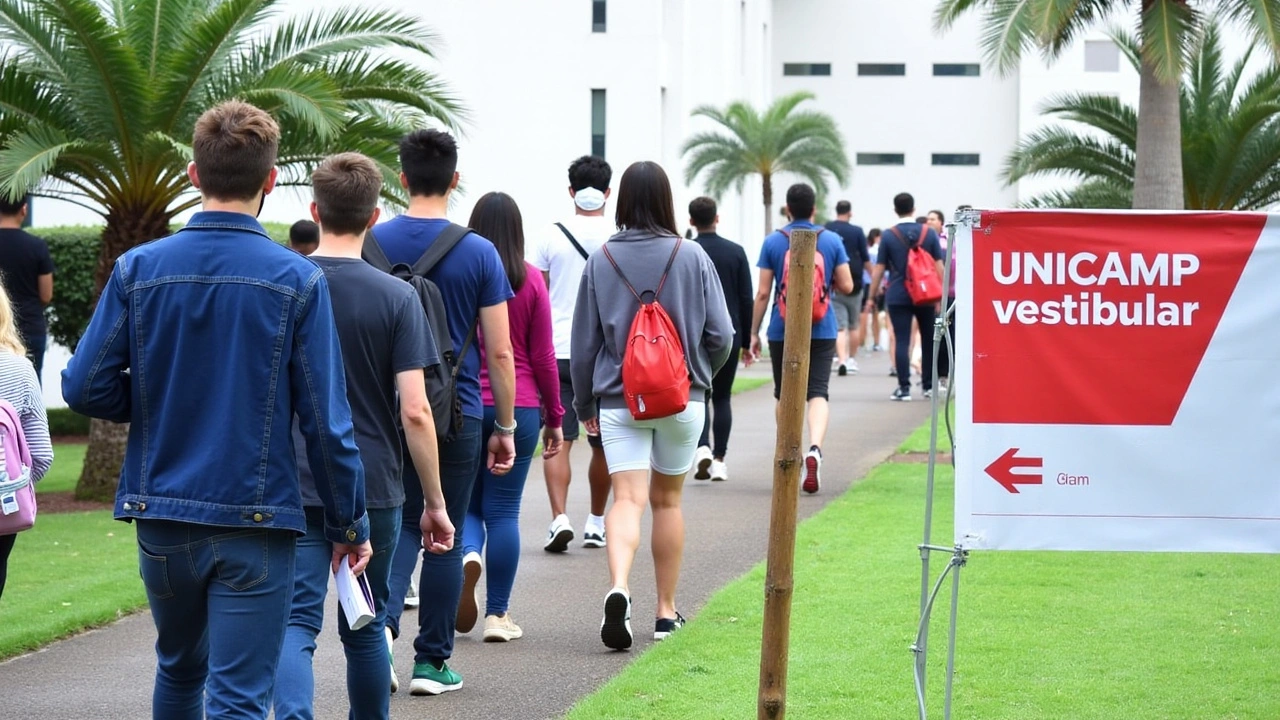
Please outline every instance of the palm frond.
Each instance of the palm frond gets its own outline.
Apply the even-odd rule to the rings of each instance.
[[[1226,5],[1226,16],[1234,20],[1242,21],[1254,34],[1260,43],[1271,49],[1273,53],[1280,54],[1280,0],[1236,0]]]
[[[1036,21],[1039,7],[1051,0],[993,0],[987,4],[988,10],[985,20],[980,43],[984,56],[1002,75],[1015,71],[1025,51],[1039,42]]]
[[[78,146],[81,142],[48,128],[36,127],[12,135],[0,152],[0,196],[13,200],[20,198],[37,186],[53,168],[63,153]]]
[[[1126,209],[1132,206],[1132,195],[1131,186],[1120,185],[1098,180],[1083,183],[1071,189],[1051,191],[1034,197],[1020,204],[1022,207],[1044,209]]]
[[[1195,28],[1196,13],[1184,0],[1151,0],[1142,12],[1142,59],[1151,65],[1160,79],[1165,82],[1175,82],[1179,80],[1186,63],[1185,47]]]

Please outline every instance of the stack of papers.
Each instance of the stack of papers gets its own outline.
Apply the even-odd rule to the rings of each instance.
[[[346,558],[344,557],[335,576],[339,601],[351,630],[358,630],[374,620],[373,599],[369,585],[365,575],[355,576],[352,572]]]

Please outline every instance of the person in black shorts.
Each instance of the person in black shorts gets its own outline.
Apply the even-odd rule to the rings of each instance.
[[[761,346],[759,334],[771,297],[775,297],[782,283],[792,229],[809,229],[818,232],[817,250],[823,256],[826,286],[836,291],[851,294],[854,287],[849,258],[840,235],[812,224],[816,202],[813,187],[800,183],[789,187],[786,197],[787,210],[793,221],[781,230],[773,233],[765,239],[758,264],[759,282],[753,313],[751,340],[751,359],[759,359]],[[807,422],[811,447],[805,458],[805,471],[802,489],[811,495],[820,489],[821,447],[826,435],[829,415],[828,390],[832,360],[836,350],[837,326],[834,309],[829,305],[823,318],[813,324],[807,394]],[[776,303],[771,313],[768,335],[776,397],[780,396],[785,329],[784,320]]]
[[[723,481],[729,479],[725,458],[732,426],[731,396],[740,354],[747,343],[746,329],[753,312],[753,297],[749,261],[743,247],[718,235],[716,230],[719,220],[715,201],[708,197],[698,197],[689,204],[690,223],[698,230],[696,241],[712,260],[723,288],[725,301],[736,333],[729,361],[714,375],[703,429],[695,459],[695,480]],[[710,446],[714,430],[714,447]]]

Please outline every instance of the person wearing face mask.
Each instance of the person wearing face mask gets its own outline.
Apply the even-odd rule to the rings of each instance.
[[[612,170],[604,158],[583,155],[572,162],[568,170],[569,194],[574,204],[574,214],[535,235],[528,261],[542,272],[548,287],[553,328],[553,343],[559,369],[561,400],[565,413],[563,420],[563,451],[543,463],[552,519],[544,546],[546,552],[563,553],[576,535],[566,509],[571,478],[570,453],[580,434],[580,421],[574,409],[574,395],[570,371],[570,352],[574,316],[580,282],[589,256],[598,250],[616,231],[612,218],[605,217],[605,205],[611,193]],[[587,433],[587,440],[592,452],[587,478],[590,485],[590,511],[583,529],[583,548],[602,548],[606,545],[604,516],[611,489],[611,482],[599,434]]]

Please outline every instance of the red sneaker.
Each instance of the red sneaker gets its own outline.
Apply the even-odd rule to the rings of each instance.
[[[805,457],[805,476],[802,483],[802,490],[809,494],[816,494],[820,488],[820,470],[822,459],[821,450],[815,446],[811,448]]]

